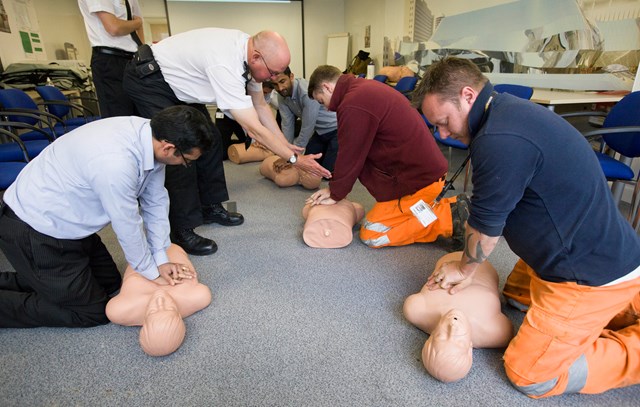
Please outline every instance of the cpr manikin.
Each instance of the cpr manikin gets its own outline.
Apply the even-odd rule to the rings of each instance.
[[[308,189],[317,189],[319,186],[321,181],[321,177],[315,176],[300,169],[294,167],[276,155],[272,155],[264,159],[260,166],[260,173],[267,178],[270,179],[280,187],[289,187],[299,184]]]
[[[185,338],[185,325],[182,319],[208,306],[211,301],[211,292],[208,287],[198,282],[197,275],[190,279],[183,279],[174,285],[169,285],[164,279],[148,280],[128,266],[124,274],[122,286],[119,293],[108,302],[106,309],[106,313],[110,321],[117,324],[128,326],[142,326],[139,338],[142,349],[151,356],[162,356],[170,354],[179,348]],[[167,251],[170,262],[181,264],[190,270],[195,271],[185,251],[176,245],[171,245]]]
[[[383,67],[379,70],[378,74],[387,76],[387,81],[392,82],[398,82],[401,78],[409,76],[412,77],[416,74],[408,67],[403,65],[401,66],[387,66]]]
[[[513,327],[511,322],[501,311],[501,306],[498,290],[498,275],[489,262],[485,261],[477,270],[469,287],[453,295],[449,294],[446,290],[439,289],[431,291],[425,285],[420,292],[409,296],[405,301],[403,311],[406,319],[430,335],[422,350],[423,363],[428,372],[437,379],[444,382],[452,382],[464,378],[470,370],[472,363],[472,348],[505,348],[513,337]],[[463,252],[454,252],[443,256],[436,265],[437,270],[442,263],[460,260]]]
[[[362,205],[344,199],[333,205],[314,205],[306,204],[303,208],[302,215],[306,220],[303,231],[303,239],[308,246],[316,248],[339,248],[344,247],[350,244],[353,238],[353,227],[364,217],[364,209]]]
[[[237,164],[261,161],[270,156],[275,155],[271,151],[262,145],[254,141],[247,149],[243,143],[236,144],[232,144],[229,146],[227,151],[229,160]]]

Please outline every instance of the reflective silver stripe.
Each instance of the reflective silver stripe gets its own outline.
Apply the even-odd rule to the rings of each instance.
[[[512,298],[507,298],[506,301],[508,304],[519,310],[523,312],[525,312],[528,310],[529,306],[521,303]]]
[[[555,387],[557,382],[557,377],[548,381],[540,383],[536,383],[526,386],[515,386],[518,390],[527,395],[532,396],[541,396],[549,392]]]
[[[391,229],[391,228],[386,226],[386,225],[379,223],[368,222],[370,221],[366,220],[366,218],[364,223],[363,228],[368,230],[381,233],[385,233]]]
[[[588,374],[588,367],[586,357],[582,354],[570,367],[568,371],[568,382],[564,394],[577,393],[583,389],[586,383]],[[532,396],[543,396],[552,390],[556,386],[558,379],[554,378],[545,382],[532,384],[527,386],[515,386],[518,390],[527,395]]]
[[[362,240],[363,242],[364,243],[370,247],[378,247],[389,244],[390,240],[387,235],[384,235],[377,238],[373,239]]]
[[[584,388],[587,380],[588,372],[588,366],[586,358],[583,354],[570,366],[569,371],[569,378],[568,382],[567,387],[564,392],[566,394],[573,393],[577,393]]]

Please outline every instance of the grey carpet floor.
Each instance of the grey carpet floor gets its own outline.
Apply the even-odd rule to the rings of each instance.
[[[196,231],[217,241],[220,251],[208,257],[191,257],[203,283],[213,290],[211,306],[186,319],[187,335],[182,347],[169,357],[155,358],[144,355],[137,341],[139,328],[108,325],[87,329],[38,328],[34,329],[0,329],[0,406],[200,406],[534,406],[640,406],[640,386],[614,390],[598,395],[571,395],[536,401],[524,397],[508,383],[502,367],[500,350],[474,350],[474,363],[468,377],[454,384],[443,384],[430,377],[422,366],[420,352],[427,335],[408,323],[402,316],[403,299],[420,289],[445,249],[429,243],[377,250],[369,249],[356,238],[344,249],[311,249],[303,243],[301,208],[310,192],[298,187],[281,189],[259,175],[257,163],[239,165],[225,163],[230,196],[247,220],[240,227],[202,226]],[[499,272],[501,285],[517,259],[502,240],[490,259]],[[126,264],[112,231],[108,228],[100,233],[122,270]],[[373,200],[359,183],[348,198],[371,208]],[[524,315],[505,305],[503,310],[518,327]],[[452,173],[464,156],[454,151]],[[0,268],[12,268],[0,254]],[[463,175],[455,184],[459,194]]]

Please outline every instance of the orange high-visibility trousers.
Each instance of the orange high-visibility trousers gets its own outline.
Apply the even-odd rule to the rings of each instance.
[[[640,310],[640,278],[610,286],[592,287],[580,285],[572,282],[556,283],[545,281],[530,272],[531,277],[530,290],[531,305],[517,334],[508,346],[504,356],[505,369],[509,379],[517,389],[533,399],[568,393],[599,393],[611,389],[640,383],[640,321],[638,317]]]
[[[503,293],[508,303],[522,311],[526,311],[531,302],[530,297],[530,288],[531,276],[536,273],[520,258],[507,278],[503,289]]]
[[[438,219],[425,228],[414,215],[409,208],[421,199],[428,205],[432,203],[441,191],[444,185],[444,181],[438,181],[410,195],[404,196],[397,200],[381,202],[377,202],[366,215],[360,230],[360,238],[364,243],[373,248],[378,248],[386,246],[399,246],[411,244],[417,242],[434,242],[439,236],[451,237],[453,233],[453,228],[451,212],[451,204],[456,202],[457,197],[443,198],[433,210]]]

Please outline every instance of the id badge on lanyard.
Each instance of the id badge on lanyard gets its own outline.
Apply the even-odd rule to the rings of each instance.
[[[410,207],[410,209],[415,217],[419,220],[424,227],[426,227],[435,221],[437,217],[434,213],[430,205],[426,204],[423,200],[420,200]]]

